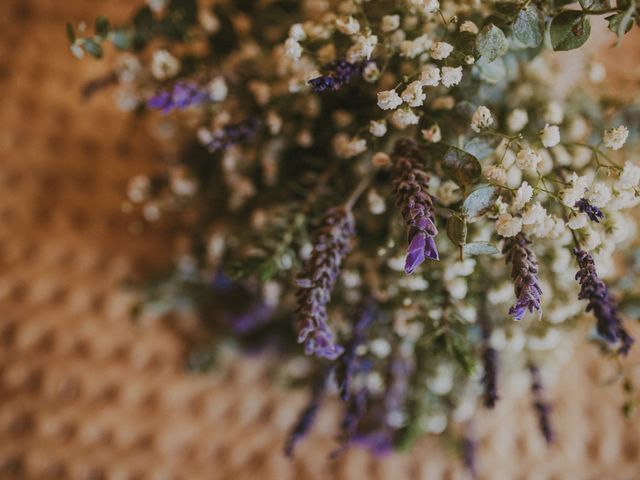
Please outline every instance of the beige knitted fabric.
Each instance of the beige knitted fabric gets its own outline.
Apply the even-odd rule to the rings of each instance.
[[[281,455],[284,439],[306,397],[303,392],[287,392],[273,385],[264,362],[233,359],[217,373],[200,377],[183,372],[185,338],[170,322],[133,325],[129,317],[131,298],[121,282],[142,271],[169,261],[170,235],[160,227],[132,236],[132,221],[119,211],[128,177],[152,170],[158,154],[142,123],[114,110],[106,94],[84,103],[78,93],[83,82],[101,73],[102,66],[93,60],[77,61],[67,51],[63,22],[89,20],[101,12],[123,19],[138,1],[36,0],[1,0],[0,27],[0,479],[156,480],[237,479],[448,479],[467,478],[460,462],[433,439],[422,440],[410,454],[375,459],[356,449],[336,460],[326,458],[335,445],[336,410],[332,404],[322,411],[316,428],[291,462]],[[559,438],[556,446],[547,450],[540,437],[524,386],[476,421],[482,479],[640,479],[640,424],[623,420],[618,411],[622,401],[620,385],[604,386],[614,367],[589,346],[582,344],[559,373],[548,395],[555,400],[554,420]]]

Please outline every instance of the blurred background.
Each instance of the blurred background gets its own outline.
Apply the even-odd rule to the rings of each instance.
[[[305,401],[305,393],[275,387],[267,374],[268,362],[230,357],[214,374],[196,375],[183,370],[189,336],[170,321],[131,322],[132,295],[124,283],[170,262],[175,237],[168,228],[140,229],[121,209],[128,178],[160,168],[160,153],[145,121],[117,111],[109,89],[86,101],[81,94],[82,86],[106,72],[105,64],[92,60],[77,61],[69,52],[64,30],[65,21],[90,21],[100,13],[122,21],[139,3],[126,0],[2,0],[0,7],[0,297],[0,479],[168,479],[448,479],[467,478],[460,460],[434,439],[423,439],[411,453],[375,459],[357,448],[334,460],[329,459],[337,419],[331,405],[323,410],[313,432],[291,461],[281,454],[286,436]],[[548,383],[559,442],[548,449],[538,433],[527,392],[528,382],[513,387],[493,412],[483,413],[476,423],[481,479],[640,479],[640,422],[619,415],[624,396],[620,384],[610,384],[615,366],[601,358],[595,348],[582,342]],[[640,35],[626,37],[622,49],[608,50],[612,37],[591,41],[590,53],[597,52],[609,71],[604,87],[630,98],[637,93]]]

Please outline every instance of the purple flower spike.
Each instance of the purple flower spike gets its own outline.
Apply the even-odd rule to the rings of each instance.
[[[617,352],[622,355],[627,355],[634,342],[633,338],[629,335],[617,313],[617,307],[604,282],[598,277],[595,266],[595,262],[590,254],[581,250],[575,249],[574,253],[577,259],[579,267],[576,277],[581,286],[578,298],[588,300],[586,311],[592,311],[597,320],[596,327],[597,333],[608,342],[612,343],[621,342]]]
[[[538,368],[535,364],[529,364],[529,369],[531,376],[531,391],[533,398],[533,406],[537,414],[539,423],[540,430],[547,444],[552,444],[555,440],[555,433],[552,427],[550,417],[552,409],[551,405],[544,399],[542,382],[540,372]]]
[[[579,211],[587,215],[591,221],[598,223],[604,218],[604,213],[597,207],[590,204],[585,198],[578,200],[575,204],[575,208],[578,208]]]
[[[152,109],[160,110],[166,114],[175,109],[182,110],[191,106],[200,104],[208,99],[208,94],[200,89],[197,84],[190,82],[180,81],[175,83],[170,91],[160,91],[150,98],[147,102],[147,106]]]
[[[328,74],[307,81],[312,87],[315,92],[320,93],[327,90],[336,91],[341,89],[346,85],[351,82],[353,78],[361,74],[363,68],[365,63],[361,62],[351,63],[345,60],[336,60],[327,64],[323,68]]]
[[[420,153],[415,142],[411,140],[400,140],[396,144],[393,156],[393,174],[394,193],[397,199],[396,204],[400,209],[408,229],[408,245],[405,266],[405,274],[410,275],[425,259],[440,260],[435,242],[435,237],[438,233],[435,225],[432,200],[427,192],[429,179],[428,174],[420,168]]]
[[[506,254],[506,263],[512,265],[511,277],[514,284],[514,289],[517,300],[515,304],[509,309],[509,313],[515,320],[520,321],[523,317],[527,310],[532,314],[535,309],[540,316],[542,314],[541,303],[541,295],[542,291],[539,285],[538,270],[538,265],[536,255],[528,246],[532,243],[523,233],[519,233],[515,237],[506,239],[502,253]]]
[[[328,325],[327,305],[330,300],[333,287],[340,274],[342,262],[350,250],[351,240],[355,234],[355,223],[351,212],[341,207],[337,207],[330,210],[326,213],[314,235],[313,244],[313,252],[298,280],[298,307],[297,311],[299,334],[297,341],[304,344],[306,354],[334,360],[343,353],[343,347],[335,343],[334,336]]]
[[[301,413],[286,442],[284,452],[286,456],[292,456],[295,448],[300,441],[308,434],[315,420],[317,413],[320,408],[326,387],[326,378],[324,377],[314,385],[311,398],[308,404]]]

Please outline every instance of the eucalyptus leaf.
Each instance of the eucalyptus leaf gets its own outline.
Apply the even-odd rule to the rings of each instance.
[[[569,10],[561,13],[552,20],[550,28],[550,36],[552,48],[557,51],[563,51],[575,49],[583,45],[590,36],[591,28],[590,22],[586,15],[579,11]]]
[[[462,247],[466,242],[467,231],[467,227],[466,220],[456,215],[452,215],[447,222],[446,229],[447,235],[452,242],[457,246]]]
[[[111,28],[110,22],[107,18],[103,16],[98,16],[95,21],[95,31],[98,36],[105,37],[109,32]]]
[[[611,8],[611,4],[610,0],[579,0],[580,5],[585,9],[590,10],[602,10]]]
[[[485,58],[488,62],[492,62],[506,53],[508,49],[508,42],[504,34],[500,28],[491,23],[482,28],[476,39],[476,47],[480,55]]]
[[[483,81],[490,84],[495,84],[505,79],[507,72],[506,66],[503,58],[499,58],[492,62],[485,61],[485,58],[480,58],[476,65],[480,72],[480,76]]]
[[[635,10],[633,3],[626,11],[612,16],[607,18],[608,22],[608,28],[617,35],[616,45],[619,45],[621,41],[623,36],[630,31],[633,26],[633,14]]]
[[[471,192],[465,199],[463,203],[463,210],[467,217],[472,218],[479,217],[488,211],[495,202],[498,195],[498,189],[490,185],[485,185]]]
[[[95,58],[98,59],[102,58],[103,54],[103,50],[100,44],[94,40],[90,39],[85,39],[83,42],[83,46],[86,52]]]
[[[479,160],[482,160],[493,153],[500,142],[501,138],[495,135],[487,134],[480,134],[467,141],[464,145],[463,150],[474,156]]]
[[[474,184],[481,175],[481,166],[476,157],[458,148],[444,144],[439,144],[435,153],[441,156],[441,161],[442,167],[446,174],[450,176],[456,183],[463,186]]]
[[[513,25],[513,36],[524,45],[528,47],[535,47],[541,44],[543,40],[544,29],[544,25],[542,13],[533,5],[530,4],[519,12]]]
[[[466,243],[463,247],[464,254],[472,256],[475,255],[493,255],[499,253],[499,250],[496,246],[489,242],[469,242],[471,243]]]

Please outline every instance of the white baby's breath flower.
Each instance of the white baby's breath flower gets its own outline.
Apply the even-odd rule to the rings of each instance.
[[[399,129],[403,129],[411,125],[416,125],[419,121],[419,117],[409,108],[402,108],[394,111],[391,117],[391,121],[394,126]]]
[[[532,205],[531,205],[523,212],[522,217],[522,221],[523,225],[532,225],[542,223],[545,219],[547,215],[546,209],[538,202]]]
[[[564,111],[561,105],[557,102],[551,100],[546,106],[543,116],[544,121],[550,124],[561,124],[564,118]]]
[[[522,229],[522,220],[517,217],[513,217],[510,213],[505,213],[500,215],[496,221],[495,225],[497,233],[501,236],[506,238],[513,237],[519,233]]]
[[[288,57],[294,60],[299,59],[302,55],[303,51],[302,47],[298,41],[292,38],[288,38],[285,42],[285,52]]]
[[[620,174],[619,178],[616,183],[616,188],[621,189],[627,189],[636,188],[640,182],[640,168],[629,161],[626,161]]]
[[[423,14],[428,14],[436,12],[440,9],[440,5],[438,0],[412,0],[412,4],[413,3],[421,7]]]
[[[510,112],[507,118],[507,126],[510,132],[515,133],[519,132],[527,125],[528,121],[528,112],[524,109],[515,109]]]
[[[383,32],[388,33],[394,31],[398,29],[400,25],[400,15],[385,15],[382,19],[381,27]]]
[[[357,19],[351,16],[347,16],[345,17],[338,17],[335,22],[336,29],[340,32],[346,35],[354,35],[360,31],[360,25]]]
[[[477,26],[474,22],[468,20],[461,23],[459,31],[462,32],[468,32],[474,34],[478,34],[479,30]]]
[[[212,34],[218,32],[220,28],[221,24],[219,19],[214,13],[211,8],[205,6],[201,6],[198,10],[198,21],[200,25],[207,33]]]
[[[306,39],[307,37],[303,25],[299,23],[296,23],[291,26],[288,33],[288,37],[293,39],[297,41],[302,41]]]
[[[166,7],[168,3],[168,0],[146,0],[146,2],[149,7],[149,9],[155,13],[161,13]]]
[[[588,75],[589,79],[592,83],[600,83],[604,80],[606,75],[606,71],[605,67],[601,63],[593,62],[589,67]]]
[[[522,209],[526,203],[527,203],[532,199],[533,195],[533,189],[525,180],[516,191],[512,205],[515,210],[518,211]]]
[[[588,225],[583,229],[584,235],[582,244],[582,248],[587,251],[591,251],[595,249],[602,244],[602,240],[601,235],[595,230]]]
[[[402,104],[402,99],[395,90],[388,90],[379,92],[378,91],[377,98],[377,106],[383,110],[390,110],[395,109]]]
[[[612,197],[611,190],[609,186],[601,182],[598,182],[593,184],[586,194],[585,197],[591,205],[599,208],[603,208],[608,204]]]
[[[560,197],[564,205],[570,207],[574,207],[576,202],[584,197],[590,181],[584,176],[581,177],[574,173],[570,180],[570,187],[565,188],[559,192]]]
[[[355,37],[355,41],[352,47],[347,52],[346,56],[348,61],[352,63],[364,60],[369,60],[378,42],[378,37],[374,35],[369,35],[365,36],[359,35]]]
[[[431,57],[437,60],[442,60],[448,57],[452,53],[454,46],[446,42],[437,42],[432,45],[431,51]]]
[[[456,85],[461,82],[462,76],[462,67],[442,67],[441,72],[441,80],[443,85],[448,88],[452,86]]]
[[[377,215],[384,213],[386,210],[386,204],[384,198],[372,187],[367,194],[367,199],[369,210],[372,214]]]
[[[507,175],[506,171],[502,166],[494,165],[488,165],[484,170],[484,174],[486,178],[500,185],[505,185],[507,181]]]
[[[631,190],[623,190],[615,194],[607,206],[608,209],[615,211],[630,208],[639,204],[640,202],[640,197],[636,197],[635,193]]]
[[[494,121],[492,117],[491,112],[486,106],[482,105],[477,108],[472,116],[471,123],[471,129],[475,131],[475,132],[479,132],[493,124]]]
[[[431,143],[436,143],[441,141],[442,139],[440,128],[436,123],[428,129],[422,129],[421,132],[424,140]]]
[[[548,123],[540,133],[540,136],[543,146],[547,148],[557,146],[560,142],[560,133],[558,125],[549,125]]]
[[[364,67],[363,71],[362,76],[365,81],[369,83],[373,83],[377,81],[380,77],[380,71],[378,65],[374,62],[368,62],[366,66]]]
[[[439,84],[441,76],[440,74],[440,70],[437,66],[430,64],[423,66],[421,74],[420,80],[424,86],[436,86]]]
[[[174,77],[179,71],[181,67],[179,60],[166,50],[162,49],[154,52],[151,64],[151,71],[153,76],[158,80],[163,80]]]
[[[211,80],[207,86],[207,90],[212,101],[216,102],[220,102],[225,100],[227,96],[228,92],[228,88],[224,79],[222,76],[217,76]]]
[[[410,83],[404,90],[401,95],[402,100],[410,106],[413,107],[417,107],[422,106],[426,98],[426,94],[422,91],[422,83],[416,80]]]
[[[603,137],[603,141],[605,146],[613,150],[619,150],[623,146],[626,141],[629,134],[628,128],[623,125],[618,126],[618,127],[605,130]]]
[[[579,229],[585,227],[588,221],[588,216],[584,213],[577,213],[575,216],[571,217],[567,223],[568,227],[573,230]]]
[[[515,163],[517,167],[523,170],[530,169],[535,170],[542,159],[536,152],[529,147],[525,147],[518,152],[516,156]]]
[[[350,158],[358,155],[366,151],[367,145],[366,140],[356,137],[351,138],[346,133],[340,133],[335,136],[333,140],[333,145],[337,155],[342,158]]]
[[[414,58],[420,55],[428,50],[433,44],[433,42],[429,36],[425,34],[422,35],[411,40],[405,40],[400,43],[400,52],[401,56],[409,58]]]
[[[378,137],[383,137],[387,132],[387,126],[385,120],[381,120],[377,121],[370,121],[369,127],[369,131],[373,136]]]

